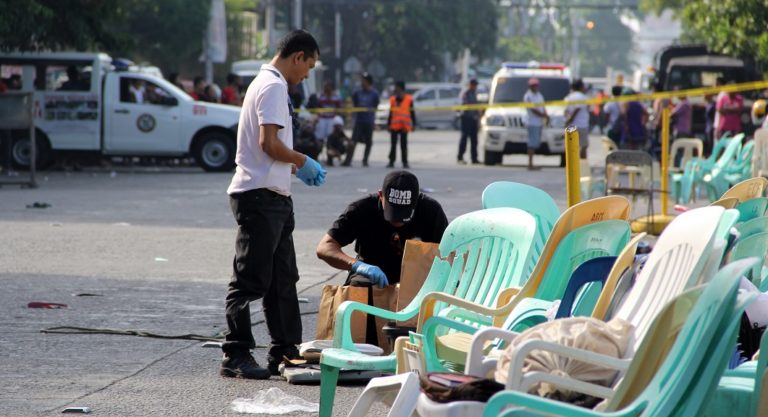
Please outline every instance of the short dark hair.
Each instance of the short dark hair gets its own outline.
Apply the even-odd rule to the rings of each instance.
[[[319,47],[313,36],[307,31],[299,29],[300,30],[294,30],[285,35],[278,43],[277,51],[281,59],[282,58],[288,58],[292,53],[304,52],[305,60],[311,57],[319,56]]]
[[[582,80],[583,79],[574,79],[571,85],[571,88],[574,90],[580,90],[584,89],[584,84]]]
[[[204,82],[204,78],[201,76],[196,76],[193,80],[193,85],[195,85],[195,86],[202,82]]]
[[[619,96],[622,94],[623,88],[623,87],[619,85],[614,85],[611,90],[611,94],[614,96]]]
[[[233,83],[238,79],[238,75],[237,75],[233,73],[229,73],[226,78],[228,84],[232,84]]]
[[[399,80],[394,83],[395,88],[396,87],[399,87],[400,89],[405,90],[405,82],[400,80]]]
[[[362,79],[366,80],[369,84],[373,84],[374,80],[373,76],[370,74],[366,72],[365,72],[361,75]]]

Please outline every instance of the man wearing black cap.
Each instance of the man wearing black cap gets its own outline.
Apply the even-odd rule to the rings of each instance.
[[[403,248],[406,240],[412,239],[435,243],[439,242],[448,223],[445,213],[439,203],[430,197],[420,193],[418,180],[412,173],[405,171],[392,171],[385,177],[382,188],[377,194],[373,194],[351,203],[337,219],[319,243],[316,252],[318,257],[335,268],[350,271],[346,284],[354,283],[368,283],[382,287],[399,282]],[[342,251],[342,247],[346,246],[355,241],[356,258],[349,256]]]
[[[464,110],[461,115],[461,133],[457,160],[459,164],[465,164],[464,155],[466,148],[468,138],[470,143],[470,155],[472,164],[478,164],[477,139],[478,135],[480,112],[478,109],[472,109],[468,110]],[[475,79],[471,79],[466,90],[461,94],[462,105],[478,105],[477,94],[478,81]]]
[[[363,143],[365,146],[362,165],[367,168],[372,144],[372,139],[375,123],[375,111],[379,104],[379,94],[373,87],[373,77],[367,73],[363,73],[361,77],[361,87],[352,93],[353,107],[366,108],[370,111],[354,113],[354,124],[352,138],[352,144],[348,151],[346,158],[341,166],[350,166],[354,153],[356,143]]]

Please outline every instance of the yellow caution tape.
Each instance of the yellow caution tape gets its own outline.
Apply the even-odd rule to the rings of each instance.
[[[420,112],[441,111],[447,111],[484,110],[490,108],[522,108],[552,106],[587,105],[602,104],[612,102],[648,101],[660,98],[693,97],[709,95],[716,95],[721,92],[741,92],[768,89],[768,81],[758,81],[735,84],[713,87],[708,87],[652,93],[644,94],[625,95],[614,97],[595,98],[575,101],[568,101],[562,100],[539,103],[517,102],[488,104],[484,103],[468,105],[462,105],[427,107],[420,107],[416,109]],[[348,113],[373,112],[377,109],[355,107],[348,107],[344,108],[323,108],[307,109],[312,113]]]

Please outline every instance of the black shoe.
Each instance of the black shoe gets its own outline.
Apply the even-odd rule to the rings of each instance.
[[[403,168],[405,169],[409,169],[410,167],[408,163],[403,163]]]
[[[386,167],[389,168],[394,168],[394,164],[393,162],[389,162]]]
[[[363,161],[362,164],[363,167],[368,167],[369,165],[367,161]]]
[[[352,163],[346,162],[340,164],[341,167],[350,167]]]
[[[280,349],[278,348],[270,351],[267,356],[268,364],[267,368],[271,375],[279,375],[279,366],[283,361],[284,358],[291,359],[301,359],[298,349],[294,346],[289,347]]]
[[[473,159],[472,164],[477,165],[477,164],[481,164],[482,163],[478,160],[474,160]]]
[[[260,380],[269,379],[271,374],[268,369],[260,367],[249,352],[242,354],[225,354],[224,358],[221,363],[220,374],[225,377],[229,377],[249,379],[258,379]]]

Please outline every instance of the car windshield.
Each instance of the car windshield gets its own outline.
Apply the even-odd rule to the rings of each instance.
[[[528,77],[505,77],[503,78],[498,78],[492,98],[492,103],[500,103],[519,102],[523,101],[523,97],[528,88]],[[546,101],[562,100],[568,95],[570,86],[569,80],[562,78],[539,78],[540,82],[539,90]]]

